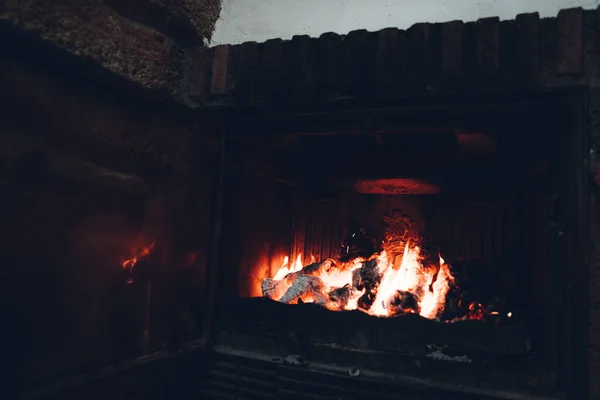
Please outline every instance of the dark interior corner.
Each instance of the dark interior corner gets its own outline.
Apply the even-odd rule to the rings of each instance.
[[[201,314],[207,245],[214,178],[211,165],[216,164],[219,140],[211,127],[215,122],[195,115],[156,92],[138,86],[106,71],[92,61],[84,61],[3,25],[2,46],[2,151],[3,167],[2,224],[6,230],[1,251],[6,263],[2,271],[2,339],[4,368],[16,375],[3,382],[19,391],[27,387],[43,393],[81,373],[102,377],[127,366],[130,360],[165,349],[177,349],[201,336],[202,326],[194,316]]]
[[[121,16],[152,27],[178,45],[169,85],[148,85],[93,56],[79,57],[32,31],[3,22],[0,28],[1,145],[2,177],[0,315],[4,398],[43,399],[218,399],[385,399],[592,400],[600,398],[600,282],[599,223],[596,201],[600,186],[598,161],[600,93],[594,81],[600,67],[599,12],[569,9],[550,19],[524,13],[511,22],[490,18],[471,23],[418,24],[407,30],[355,31],[343,36],[335,34],[208,48],[200,46],[200,23],[184,19],[189,2],[167,2],[167,21],[160,2],[136,12],[139,2],[106,2]]]

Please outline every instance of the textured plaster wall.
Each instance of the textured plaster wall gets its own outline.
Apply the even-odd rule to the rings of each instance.
[[[261,42],[274,38],[290,39],[294,35],[308,35],[315,38],[326,32],[345,34],[352,30],[363,29],[374,31],[389,27],[405,29],[418,22],[442,22],[454,20],[473,21],[483,17],[497,16],[503,19],[511,19],[520,13],[538,11],[541,17],[555,16],[560,9],[576,7],[593,8],[599,4],[600,0],[367,0],[223,0],[221,15],[216,25],[211,44],[237,44],[249,41]]]

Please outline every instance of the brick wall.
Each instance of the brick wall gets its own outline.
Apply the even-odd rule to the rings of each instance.
[[[263,43],[249,42],[238,45],[220,45],[209,49],[199,48],[188,51],[188,95],[195,105],[208,106],[268,106],[278,104],[329,103],[350,98],[400,98],[430,93],[481,91],[482,86],[489,89],[536,87],[557,87],[590,83],[597,66],[596,42],[597,38],[598,12],[578,9],[562,10],[557,18],[540,19],[537,13],[518,15],[515,20],[501,21],[497,18],[486,18],[473,22],[419,23],[406,30],[387,28],[378,32],[354,31],[345,36],[327,32],[318,38],[297,35],[290,41],[275,39]]]

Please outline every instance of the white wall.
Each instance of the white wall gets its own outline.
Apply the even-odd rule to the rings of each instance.
[[[397,27],[404,30],[419,22],[444,22],[454,20],[473,21],[483,17],[497,16],[503,19],[512,19],[519,13],[538,11],[541,17],[555,16],[560,9],[575,7],[594,8],[598,6],[600,0],[224,0],[221,15],[217,22],[211,45],[226,44],[238,44],[248,41],[262,42],[274,38],[290,39],[294,35],[304,34],[316,37],[325,32],[333,32],[345,34],[352,30],[363,29],[375,31],[388,27]]]

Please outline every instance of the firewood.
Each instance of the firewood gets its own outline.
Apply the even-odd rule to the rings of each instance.
[[[354,298],[359,295],[361,291],[357,289],[349,284],[348,284],[340,288],[335,289],[329,293],[329,298],[331,302],[331,308],[340,310],[344,310],[348,304],[350,300]]]
[[[417,299],[414,294],[406,291],[402,291],[398,290],[394,295],[389,304],[388,309],[391,315],[399,315],[407,313],[419,313],[420,309]]]
[[[284,280],[275,280],[268,278],[262,281],[261,286],[263,296],[273,300],[278,301],[283,295],[289,286]]]
[[[300,271],[298,272],[290,273],[280,280],[276,280],[269,278],[262,281],[261,288],[263,296],[271,299],[276,301],[280,301],[281,297],[285,294],[288,289],[294,282],[297,277],[304,272]]]
[[[325,286],[321,279],[315,276],[302,274],[298,274],[292,285],[287,290],[280,300],[280,302],[290,304],[297,303],[300,298],[305,302],[306,302],[311,300],[317,304],[324,305],[328,303],[328,297],[325,293]]]
[[[382,277],[378,267],[377,259],[374,259],[363,263],[359,271],[358,285],[355,287],[359,290],[364,290],[365,292],[361,297],[358,302],[360,308],[367,310],[371,307],[375,299],[378,288]]]

